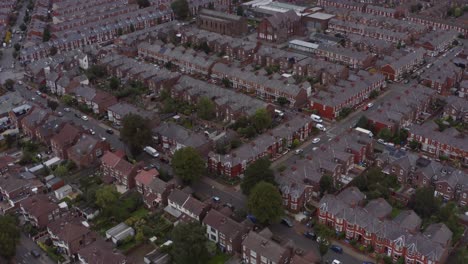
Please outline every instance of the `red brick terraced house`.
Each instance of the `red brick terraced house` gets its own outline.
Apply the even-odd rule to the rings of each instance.
[[[32,139],[36,139],[36,129],[45,122],[49,115],[48,111],[44,109],[38,107],[34,107],[21,121],[21,126],[23,133]]]
[[[264,263],[279,263],[277,264],[288,263],[291,259],[293,250],[292,243],[282,245],[272,240],[273,234],[268,228],[264,228],[261,232],[257,233],[253,231],[250,231],[242,243],[242,259],[243,263],[249,264]]]
[[[468,199],[467,195],[468,191],[468,174],[460,170],[449,167],[444,167],[434,182],[435,186],[435,190],[434,194],[438,197],[442,197],[445,201],[449,201],[453,200],[457,201],[462,206],[466,206]]]
[[[34,195],[40,192],[44,189],[44,184],[37,179],[30,173],[26,172],[18,174],[18,173],[10,174],[12,173],[8,172],[0,176],[0,195],[1,199],[0,204],[0,213],[6,213],[19,207],[21,201],[28,198],[30,195]],[[23,174],[29,177],[22,177]]]
[[[211,209],[207,214],[203,220],[202,223],[206,230],[207,236],[209,240],[215,243],[224,251],[230,254],[235,253],[240,253],[242,249],[242,242],[246,235],[247,231],[245,227],[241,224],[226,216],[218,211]]]
[[[395,218],[399,221],[383,218],[379,218],[377,215],[382,212],[392,212],[385,203],[376,202],[375,206],[359,207],[351,207],[343,200],[338,197],[327,194],[320,201],[318,212],[318,218],[319,222],[345,234],[346,239],[355,239],[362,244],[373,247],[376,253],[387,255],[396,261],[400,258],[404,258],[406,263],[440,264],[444,263],[449,254],[450,244],[452,233],[444,224],[433,224],[427,227],[424,233],[418,233],[410,232],[406,224],[402,224],[401,220],[410,219],[417,222],[417,218],[409,218],[406,212],[400,217]]]
[[[430,69],[428,69],[420,75],[421,80],[421,84],[422,84],[435,90],[440,94],[446,96],[451,94],[451,89],[462,80],[463,70],[455,65],[451,60],[450,62],[450,57],[445,57],[434,62],[434,63]]]
[[[358,51],[353,49],[350,49],[339,46],[335,46],[319,45],[315,52],[318,56],[323,58],[328,61],[333,62],[340,63],[348,66],[352,69],[365,69],[374,65],[377,57],[370,53]]]
[[[68,214],[67,210],[60,208],[58,204],[52,201],[47,195],[43,194],[40,194],[31,196],[24,200],[20,202],[21,213],[26,221],[28,222],[33,226],[41,230],[47,226],[51,222],[64,216]]]
[[[89,167],[98,163],[99,159],[105,152],[105,151],[109,150],[110,146],[108,142],[102,139],[91,136],[91,135],[84,134],[79,137],[76,144],[69,148],[67,151],[68,158],[76,164],[80,168]]]
[[[120,152],[118,153],[114,153],[107,150],[101,158],[101,169],[103,177],[103,181],[107,183],[112,183],[116,185],[119,191],[125,192],[135,187],[135,178],[138,172],[142,168],[141,164],[133,164],[124,159]]]
[[[385,85],[385,77],[381,74],[373,74],[363,71],[359,71],[357,75],[352,75],[346,80],[340,80],[334,84],[328,85],[326,89],[317,92],[309,98],[310,102],[310,109],[317,111],[317,114],[326,119],[333,120],[337,118],[343,108],[351,108],[355,107],[368,99],[372,91],[380,91]]]
[[[82,132],[80,128],[77,127],[70,123],[66,123],[58,133],[51,138],[50,142],[53,153],[58,157],[62,159],[68,159],[68,155],[67,151],[71,146],[75,144],[81,135]]]
[[[205,217],[207,213],[211,208],[211,205],[202,202],[196,199],[189,194],[183,191],[178,189],[174,189],[171,193],[168,198],[168,207],[176,211],[180,212],[179,218],[185,221],[192,221],[194,220],[201,223]]]
[[[216,154],[212,152],[209,153],[208,158],[208,169],[214,173],[221,174],[231,177],[237,177],[243,174],[244,171],[249,164],[260,158],[274,158],[284,152],[286,146],[291,145],[294,139],[297,139],[303,141],[307,139],[312,131],[313,124],[310,118],[305,116],[296,116],[296,117],[273,129],[259,136],[247,144],[245,144],[225,155]]]
[[[169,183],[162,181],[159,177],[159,172],[155,169],[151,169],[149,170],[142,170],[136,175],[135,179],[137,191],[142,195],[145,205],[150,209],[157,209],[160,205],[164,206],[168,204],[168,197],[174,187],[173,183]]]
[[[86,247],[95,241],[98,235],[89,229],[89,227],[84,225],[81,218],[77,217],[73,215],[68,215],[70,216],[60,218],[50,223],[47,228],[50,237],[52,241],[53,245],[59,248],[59,252],[71,257],[75,256],[79,250]]]
[[[466,136],[462,134],[454,128],[448,128],[443,131],[439,131],[438,125],[432,122],[427,122],[421,125],[413,125],[409,133],[408,141],[414,140],[421,143],[421,150],[428,153],[433,156],[437,157],[444,156],[453,159],[459,159],[463,164],[468,164],[468,148]]]
[[[408,73],[416,67],[423,62],[425,53],[424,49],[418,49],[413,52],[411,52],[403,56],[398,58],[394,58],[394,60],[384,65],[380,69],[381,73],[389,80],[396,81],[400,81],[403,76],[403,74]]]

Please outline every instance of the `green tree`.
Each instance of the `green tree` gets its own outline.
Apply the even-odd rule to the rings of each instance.
[[[208,251],[206,245],[207,241],[206,232],[205,228],[195,222],[189,223],[180,223],[176,226],[174,228],[171,234],[171,237],[173,242],[172,246],[170,250],[170,254],[174,263],[179,264],[203,264],[208,263],[209,256]]]
[[[7,79],[4,84],[4,86],[7,90],[11,91],[14,90],[15,81],[11,79]]]
[[[75,99],[70,95],[66,94],[61,97],[62,102],[66,105],[68,106],[72,106],[75,102]]]
[[[269,128],[271,126],[271,122],[272,122],[271,116],[266,109],[258,109],[255,113],[251,118],[251,121],[257,132],[261,132],[265,129]]]
[[[460,7],[456,7],[453,12],[453,16],[456,17],[460,17],[463,13],[462,9]]]
[[[59,165],[55,168],[53,173],[55,176],[62,177],[68,174],[68,169],[66,165],[62,164]]]
[[[277,102],[280,106],[284,106],[289,104],[290,102],[287,98],[283,97],[279,97],[277,100]]]
[[[420,148],[421,146],[421,145],[418,141],[414,140],[413,140],[409,142],[409,146],[412,150],[416,150]]]
[[[109,88],[113,90],[117,90],[119,88],[120,84],[120,80],[116,77],[112,77],[109,81]]]
[[[324,242],[321,241],[319,244],[319,251],[321,256],[324,256],[328,251],[328,245]]]
[[[361,116],[356,125],[357,127],[364,128],[368,128],[369,125],[369,121],[366,116]]]
[[[177,18],[180,19],[184,20],[185,19],[189,16],[189,6],[187,1],[185,0],[174,0],[176,1],[172,2],[171,7]]]
[[[314,228],[314,230],[317,235],[318,236],[324,240],[330,240],[335,234],[334,230],[331,229],[325,225],[321,224],[317,224]]]
[[[384,128],[379,132],[378,137],[386,141],[390,141],[392,137],[392,133],[388,128]]]
[[[115,205],[119,199],[119,194],[113,185],[107,185],[98,189],[95,194],[96,202],[95,202],[97,206],[104,210],[108,210],[111,206]]]
[[[16,245],[18,244],[20,236],[20,231],[18,228],[18,222],[16,218],[12,216],[8,215],[0,216],[0,255],[8,259],[14,257],[16,253]]]
[[[149,0],[137,0],[137,3],[140,8],[142,8],[149,7],[150,5],[150,4]]]
[[[210,98],[206,97],[201,97],[197,105],[197,114],[199,118],[206,120],[212,120],[216,115],[216,107],[214,103]]]
[[[47,100],[47,106],[53,111],[54,111],[58,108],[59,104],[59,103],[53,100]]]
[[[411,206],[416,213],[423,218],[427,218],[433,215],[437,214],[440,207],[440,202],[434,195],[434,189],[431,187],[425,187],[417,189],[413,199],[410,203]]]
[[[142,151],[143,147],[149,145],[152,140],[152,133],[150,125],[150,120],[144,118],[139,115],[130,113],[123,118],[122,123],[122,127],[120,133],[122,139],[128,146],[133,154],[138,154]]]
[[[240,4],[237,8],[236,13],[238,16],[243,16],[244,14],[244,10],[242,6]]]
[[[266,158],[262,158],[255,161],[248,166],[247,167],[244,173],[244,177],[241,184],[241,190],[245,195],[249,195],[252,189],[260,182],[266,182],[271,184],[276,185],[273,171],[270,167],[272,163]]]
[[[333,192],[334,190],[334,182],[332,176],[328,175],[323,175],[320,179],[319,183],[320,189],[321,194]]]
[[[51,36],[51,34],[49,26],[46,26],[43,31],[43,42],[48,42],[50,40]]]
[[[252,189],[250,194],[248,198],[248,208],[252,214],[256,217],[259,222],[263,224],[270,224],[278,222],[283,214],[282,197],[278,190],[273,184],[265,182],[260,182]]]
[[[179,176],[183,181],[190,184],[197,180],[202,176],[205,171],[205,163],[200,155],[194,148],[190,147],[186,147],[178,150],[174,153],[172,160],[172,167],[174,171],[175,175]]]
[[[378,97],[379,95],[379,91],[375,90],[371,91],[371,92],[369,96],[370,99],[374,99]]]

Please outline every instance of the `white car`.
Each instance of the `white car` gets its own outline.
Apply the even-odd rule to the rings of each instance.
[[[71,111],[70,108],[64,108],[65,113],[66,112],[70,112]]]
[[[386,143],[383,139],[379,139],[376,141],[380,144],[381,144],[385,145]]]
[[[296,149],[295,152],[296,155],[298,155],[302,153],[303,153],[303,149]]]
[[[341,264],[341,262],[340,261],[335,259],[336,260],[333,260],[332,264]]]
[[[81,120],[87,121],[90,119],[85,115],[84,114],[81,118],[83,119]]]
[[[93,129],[89,129],[89,132],[92,134],[90,135],[95,135],[96,133]]]
[[[312,141],[312,143],[316,144],[316,143],[320,142],[320,138],[314,138]]]
[[[372,103],[368,103],[367,106],[369,108],[373,107],[374,105],[374,103],[370,102]]]
[[[42,93],[40,91],[36,91],[36,94],[39,96],[41,96]]]

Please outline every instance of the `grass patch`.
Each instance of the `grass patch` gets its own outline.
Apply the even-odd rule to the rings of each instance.
[[[149,211],[145,208],[141,208],[137,210],[131,214],[131,217],[140,218],[142,218],[146,216],[147,214],[148,216]]]
[[[208,261],[208,264],[224,264],[230,257],[227,255],[222,253],[217,255],[216,255]]]
[[[400,209],[396,207],[392,207],[391,218],[393,219],[399,215],[401,211]]]

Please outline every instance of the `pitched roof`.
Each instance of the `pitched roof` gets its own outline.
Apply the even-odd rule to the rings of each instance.
[[[425,230],[423,234],[425,236],[431,239],[431,240],[444,246],[448,244],[448,242],[450,242],[452,238],[452,233],[451,231],[445,224],[441,223],[436,223],[428,226]]]
[[[275,263],[280,263],[282,257],[286,253],[288,249],[277,243],[271,240],[269,236],[263,236],[259,233],[253,232],[255,231],[250,231],[247,236],[242,243],[243,247],[256,252],[258,255],[263,256]]]
[[[111,243],[106,241],[99,237],[94,242],[85,247],[80,249],[78,252],[81,258],[85,259],[87,264],[101,264],[106,263],[119,264],[123,264],[127,263],[126,257],[118,252],[114,252],[114,249]]]
[[[78,137],[80,133],[80,129],[73,125],[69,123],[66,123],[59,132],[59,133],[54,136],[51,140],[55,142],[59,145],[63,145],[72,142]]]
[[[382,198],[378,198],[371,201],[365,206],[365,210],[366,210],[373,215],[378,218],[382,218],[388,216],[392,211],[392,207],[386,200]]]
[[[412,230],[417,231],[420,226],[422,222],[421,218],[412,210],[405,210],[400,213],[397,217],[393,219],[396,222],[402,227],[406,229],[407,230]]]
[[[352,186],[347,188],[337,195],[337,198],[348,204],[353,206],[358,204],[365,199],[365,195],[356,187],[354,186]]]
[[[59,206],[55,203],[51,201],[47,195],[43,194],[39,194],[37,195],[31,196],[24,200],[20,202],[21,205],[25,210],[27,213],[36,217],[46,214],[48,214],[59,208]]]
[[[53,235],[57,236],[61,240],[65,242],[70,242],[80,238],[90,233],[91,231],[89,228],[84,226],[81,222],[82,219],[74,216],[70,216],[56,220],[48,224],[48,228]]]
[[[241,235],[244,229],[242,225],[227,217],[217,211],[212,209],[208,213],[203,220],[203,223],[215,229],[222,234],[224,234],[227,240],[233,239]]]
[[[190,196],[190,195],[178,189],[174,189],[168,197],[168,200],[177,204],[181,206],[185,203]]]
[[[138,183],[140,183],[144,185],[150,185],[151,181],[158,177],[159,176],[159,172],[154,168],[150,170],[142,170],[136,175],[135,180]]]

